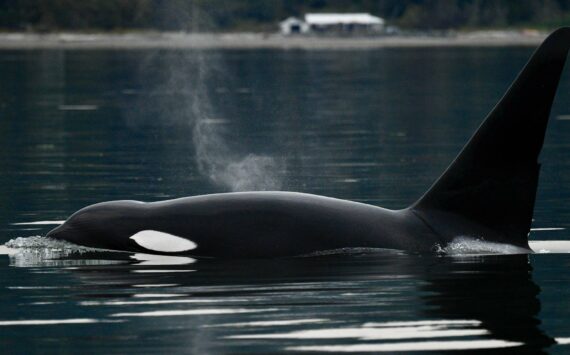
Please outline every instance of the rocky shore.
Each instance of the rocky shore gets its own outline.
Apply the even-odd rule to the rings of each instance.
[[[0,50],[19,49],[178,49],[258,49],[262,48],[318,50],[335,49],[366,49],[396,47],[432,47],[455,46],[534,46],[540,43],[545,37],[546,33],[534,31],[477,31],[475,32],[461,32],[438,35],[419,34],[369,37],[327,37],[305,36],[284,36],[276,34],[242,33],[215,34],[199,33],[144,32],[119,34],[99,33],[49,33],[45,34],[31,33],[0,33]]]

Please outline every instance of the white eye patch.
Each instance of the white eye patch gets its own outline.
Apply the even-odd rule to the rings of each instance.
[[[148,250],[163,252],[183,252],[197,248],[197,244],[190,240],[167,233],[153,230],[142,230],[129,238],[132,239],[138,244]]]

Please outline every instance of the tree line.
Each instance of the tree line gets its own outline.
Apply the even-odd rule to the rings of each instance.
[[[466,28],[502,28],[514,26],[547,27],[556,27],[570,22],[570,0],[79,0],[0,0],[0,29],[7,30],[49,31],[68,30],[120,30],[143,29],[177,31],[237,31],[250,30],[273,31],[278,21],[290,16],[301,16],[308,12],[368,12],[386,19],[388,23],[404,28],[430,30]]]

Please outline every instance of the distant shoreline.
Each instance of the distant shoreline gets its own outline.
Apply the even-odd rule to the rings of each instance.
[[[242,33],[212,34],[202,33],[198,34],[161,32],[145,32],[120,34],[98,33],[89,34],[85,33],[50,33],[46,34],[28,33],[0,33],[0,50],[70,49],[78,50],[85,49],[195,49],[293,49],[314,50],[371,49],[378,48],[455,47],[504,46],[534,46],[540,43],[545,37],[546,33],[537,32],[503,31],[476,31],[472,32],[462,32],[447,36],[407,35],[371,37],[335,37],[293,36],[289,37],[276,34]]]

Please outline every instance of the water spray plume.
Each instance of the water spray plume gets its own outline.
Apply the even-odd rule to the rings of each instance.
[[[225,187],[233,191],[272,190],[279,190],[282,185],[281,173],[284,169],[284,162],[269,156],[250,153],[243,155],[237,154],[227,143],[223,133],[224,126],[218,123],[225,121],[213,118],[220,116],[214,114],[214,109],[209,98],[207,87],[208,79],[211,73],[203,54],[199,53],[197,59],[197,75],[192,84],[191,90],[192,94],[191,101],[190,124],[192,128],[192,137],[195,150],[197,164],[199,171],[217,185]]]

